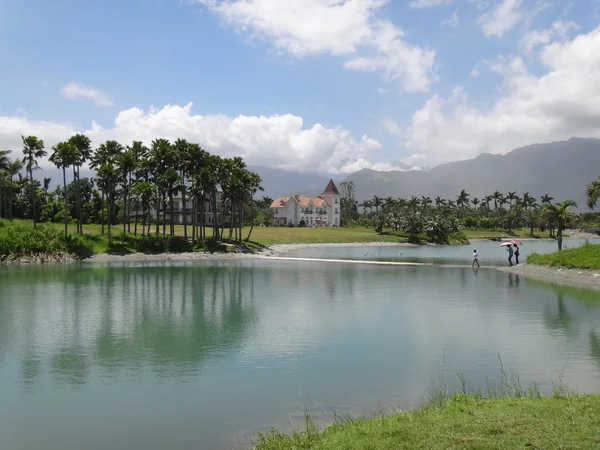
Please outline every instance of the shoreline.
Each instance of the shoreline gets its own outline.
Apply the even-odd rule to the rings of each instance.
[[[600,290],[600,270],[574,269],[547,266],[523,263],[517,266],[509,267],[497,267],[499,271],[523,276],[529,278],[536,279],[547,283],[585,289]]]

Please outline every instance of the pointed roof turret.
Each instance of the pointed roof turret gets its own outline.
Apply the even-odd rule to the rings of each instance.
[[[331,178],[326,188],[322,194],[321,195],[327,194],[331,194],[340,195],[338,190],[335,184]]]

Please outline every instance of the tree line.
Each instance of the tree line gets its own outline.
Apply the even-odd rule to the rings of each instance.
[[[461,228],[492,229],[502,229],[510,232],[516,228],[528,228],[533,237],[534,230],[549,231],[550,236],[557,239],[559,250],[562,249],[563,232],[567,227],[577,225],[578,217],[572,210],[578,206],[574,200],[568,200],[557,202],[548,194],[542,195],[539,200],[526,191],[520,195],[516,192],[503,193],[496,191],[482,198],[473,196],[463,189],[454,199],[448,199],[440,197],[432,198],[427,196],[406,198],[382,197],[375,196],[356,205],[363,209],[362,217],[358,218],[355,223],[372,226],[380,233],[385,228],[401,230],[406,234],[413,237],[426,232],[433,241],[444,242],[448,236],[456,232]],[[593,208],[600,199],[600,177],[587,187],[588,207]]]
[[[87,223],[101,223],[103,235],[106,227],[107,235],[111,240],[111,226],[121,221],[123,234],[131,233],[132,221],[136,235],[139,222],[141,235],[160,234],[167,235],[166,227],[169,223],[169,236],[175,236],[175,221],[174,198],[181,197],[183,212],[191,210],[191,220],[183,213],[184,238],[193,240],[209,238],[205,230],[207,223],[205,211],[207,204],[212,217],[212,239],[219,239],[225,234],[226,221],[229,229],[229,239],[242,240],[242,227],[247,218],[244,213],[254,214],[254,195],[262,189],[260,176],[248,169],[241,157],[225,158],[211,154],[198,144],[180,138],[172,142],[162,138],[153,140],[149,147],[139,140],[125,146],[114,140],[106,141],[94,149],[89,138],[77,133],[69,139],[52,146],[49,161],[62,171],[62,188],[57,188],[53,195],[48,192],[51,179],[44,177],[43,184],[34,178],[34,172],[40,170],[39,161],[49,155],[43,141],[35,136],[22,136],[23,159],[10,159],[11,150],[0,150],[0,217],[11,220],[15,218],[31,219],[35,228],[40,221],[56,221],[57,206],[61,207],[65,238],[68,234],[68,224],[73,221],[79,234],[83,234],[83,225]],[[80,168],[87,164],[95,171],[94,179],[80,178]],[[71,175],[72,183],[67,183],[67,171]],[[250,240],[252,226],[245,240]],[[27,176],[21,176],[24,168]]]

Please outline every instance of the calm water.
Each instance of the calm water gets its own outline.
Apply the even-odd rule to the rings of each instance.
[[[343,259],[374,260],[391,261],[422,262],[440,264],[471,264],[473,249],[477,250],[480,257],[480,264],[490,266],[497,266],[508,265],[508,253],[506,249],[500,246],[500,242],[488,241],[482,241],[463,246],[420,246],[398,247],[342,247],[320,248],[309,248],[286,253],[284,256]],[[528,254],[533,252],[542,253],[548,253],[557,251],[557,243],[552,240],[521,240],[523,244],[520,248],[520,261],[525,262]],[[569,238],[563,241],[563,249],[579,247],[586,240]]]
[[[0,448],[13,450],[148,449],[218,449],[247,448],[253,432],[273,426],[284,427],[301,418],[305,407],[324,420],[335,409],[365,414],[385,407],[418,405],[443,372],[450,385],[458,388],[457,372],[463,371],[471,388],[485,386],[486,379],[498,376],[498,353],[508,372],[518,372],[524,385],[535,381],[548,391],[562,369],[570,386],[582,392],[600,392],[600,300],[597,293],[552,287],[489,269],[422,267],[375,267],[248,260],[232,262],[180,262],[64,265],[0,268]]]

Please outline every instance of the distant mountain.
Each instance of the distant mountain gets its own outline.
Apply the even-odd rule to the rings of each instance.
[[[600,175],[600,140],[594,139],[573,138],[566,141],[532,145],[516,149],[505,155],[482,154],[472,160],[458,161],[437,166],[427,171],[401,171],[381,172],[365,169],[347,176],[345,181],[354,181],[358,200],[371,199],[375,195],[382,197],[438,196],[454,199],[463,188],[474,197],[483,197],[497,190],[505,194],[510,191],[516,191],[521,197],[524,191],[538,198],[546,192],[557,200],[570,199],[577,201],[581,210],[585,209],[585,188],[587,184]]]
[[[268,196],[273,198],[295,194],[302,194],[310,196],[315,196],[321,194],[326,187],[331,177],[314,173],[308,173],[292,171],[287,171],[261,166],[248,166],[248,169],[259,174],[263,180],[262,185],[265,191],[257,193],[257,197]],[[336,184],[343,179],[333,177]]]

